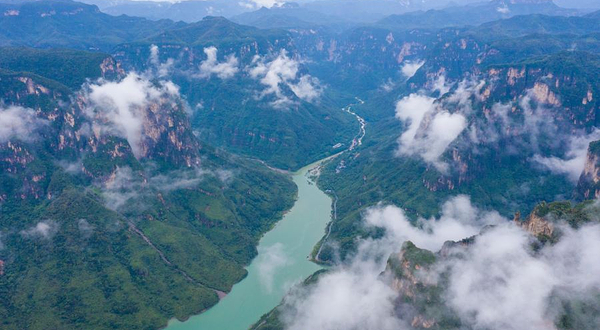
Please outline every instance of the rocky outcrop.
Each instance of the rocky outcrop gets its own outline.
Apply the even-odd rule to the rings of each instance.
[[[58,82],[31,74],[6,72],[0,72],[0,93],[7,106],[21,107],[31,117],[26,125],[30,131],[26,136],[13,136],[7,141],[0,141],[0,170],[7,175],[1,180],[0,197],[4,200],[12,196],[21,199],[33,198],[38,199],[52,196],[46,191],[57,162],[70,171],[81,172],[93,179],[105,178],[114,172],[117,167],[129,167],[133,169],[141,169],[140,162],[153,161],[160,167],[167,167],[171,169],[179,167],[194,167],[200,164],[200,144],[192,132],[184,102],[179,96],[166,93],[147,102],[139,110],[142,129],[139,153],[134,156],[132,148],[124,137],[115,134],[115,130],[94,130],[95,122],[101,123],[102,119],[91,117],[88,112],[91,105],[88,93],[74,93]],[[102,75],[106,77],[120,77],[122,71],[110,56],[101,63]]]
[[[391,256],[388,260],[386,269],[383,274],[384,278],[389,279],[390,285],[398,294],[395,304],[402,318],[409,321],[412,327],[416,329],[442,329],[440,325],[455,319],[454,313],[443,304],[442,290],[437,282],[428,278],[428,272],[441,255],[426,250],[418,248],[411,242],[405,242],[400,252]]]
[[[575,197],[581,200],[588,199],[597,199],[600,195],[600,141],[594,141],[589,145],[584,168],[577,185],[575,193]]]
[[[553,224],[549,221],[538,215],[538,212],[534,211],[528,217],[525,221],[521,221],[519,212],[517,212],[513,220],[515,224],[531,234],[536,237],[551,237],[554,233],[555,229]]]

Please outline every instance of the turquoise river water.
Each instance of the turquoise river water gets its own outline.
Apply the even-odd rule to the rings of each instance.
[[[298,197],[294,206],[273,229],[264,235],[258,246],[258,255],[247,268],[248,276],[233,287],[232,291],[216,305],[202,314],[194,316],[184,322],[174,320],[169,323],[167,330],[246,330],[263,315],[279,304],[290,286],[304,279],[321,268],[307,258],[316,243],[323,237],[326,226],[331,219],[331,198],[321,191],[308,176],[310,170],[317,167],[319,163],[315,163],[304,168],[293,174],[293,179],[298,187]]]

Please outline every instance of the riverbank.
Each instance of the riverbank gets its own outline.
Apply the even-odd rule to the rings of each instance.
[[[366,132],[364,119],[352,111],[353,104],[341,109],[357,118],[359,125],[359,131],[346,149],[304,167],[298,171],[290,174],[298,189],[297,199],[294,205],[273,228],[263,236],[258,245],[259,254],[247,268],[248,276],[233,287],[230,293],[222,298],[218,304],[198,315],[190,317],[187,321],[170,320],[167,330],[199,330],[208,329],[241,330],[246,329],[279,304],[291,286],[302,281],[324,267],[318,262],[321,248],[328,238],[337,213],[337,197],[333,191],[324,192],[318,188],[317,181],[323,164],[340,155],[361,145]],[[358,97],[357,102],[362,103]]]
[[[293,174],[292,178],[298,187],[298,197],[292,209],[260,240],[258,248],[259,254],[248,267],[248,276],[233,287],[230,293],[216,305],[200,314],[192,317],[184,322],[174,320],[170,321],[167,330],[192,330],[212,329],[235,330],[247,329],[263,315],[278,305],[285,294],[292,285],[301,281],[322,268],[308,259],[313,247],[319,241],[331,219],[332,199],[317,187],[309,172],[332,157],[328,157],[310,165]]]

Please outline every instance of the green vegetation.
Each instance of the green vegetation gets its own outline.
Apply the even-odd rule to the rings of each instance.
[[[344,257],[355,249],[357,238],[381,234],[362,226],[362,211],[380,202],[398,205],[412,218],[437,216],[441,204],[453,195],[466,194],[481,209],[493,209],[508,217],[519,211],[563,219],[576,228],[595,219],[596,204],[540,203],[572,196],[574,185],[563,176],[531,166],[532,151],[511,154],[502,142],[461,154],[469,172],[464,178],[442,173],[416,157],[396,157],[397,139],[405,127],[394,116],[394,101],[427,87],[428,80],[441,73],[456,81],[475,78],[493,80],[495,88],[487,100],[474,104],[469,122],[484,119],[493,103],[512,104],[537,82],[560,76],[560,85],[547,85],[561,102],[560,112],[553,113],[564,131],[589,130],[597,126],[600,40],[597,13],[582,17],[527,15],[487,23],[477,27],[458,27],[506,17],[493,4],[478,8],[434,10],[390,17],[373,26],[352,28],[339,35],[300,20],[291,23],[311,30],[260,30],[213,16],[192,24],[105,15],[94,6],[68,1],[41,1],[0,5],[0,95],[3,103],[30,107],[48,121],[34,141],[19,138],[0,145],[0,297],[0,327],[8,329],[146,329],[162,327],[170,317],[185,318],[218,303],[217,291],[227,291],[247,274],[244,268],[256,254],[256,243],[292,205],[297,190],[289,178],[247,158],[256,158],[276,167],[293,170],[339,151],[332,146],[350,141],[357,128],[354,118],[340,109],[358,96],[367,101],[352,108],[368,121],[364,144],[326,164],[317,184],[338,197],[337,216],[328,238],[339,251],[326,244],[319,258],[330,263],[337,251]],[[120,67],[141,72],[152,68],[150,46],[158,46],[160,60],[174,59],[170,75],[191,107],[189,120],[182,101],[173,104],[169,119],[181,132],[174,138],[186,149],[176,148],[165,138],[150,146],[147,158],[137,160],[124,138],[79,136],[83,124],[89,124],[72,94],[88,79],[120,77]],[[280,86],[293,105],[283,110],[270,106],[275,97],[258,97],[266,87],[247,73],[257,54],[268,61],[284,50],[300,63],[299,72],[319,78],[326,88],[317,102],[302,102],[288,87]],[[417,284],[415,297],[402,297],[401,303],[413,304],[423,314],[436,319],[440,328],[460,327],[458,320],[442,305],[443,277],[439,286]],[[234,78],[198,77],[198,67],[205,58],[204,47],[217,46],[219,62],[232,53],[239,61],[239,72]],[[439,256],[406,243],[401,259],[390,258],[388,267],[399,278],[435,263]],[[511,13],[571,14],[550,4],[540,7],[512,6]],[[257,322],[256,329],[282,329],[277,308]],[[412,60],[426,60],[425,66],[410,80],[400,72],[403,65]],[[594,313],[598,309],[586,302],[572,302],[564,307],[574,313]],[[515,84],[507,83],[504,70],[525,68],[525,79]],[[267,16],[254,24],[286,26],[289,21]],[[130,174],[126,185],[110,188],[120,169]],[[191,155],[200,160],[200,169],[186,168],[180,158]],[[568,314],[560,320],[561,329],[581,328]],[[548,155],[555,137],[547,138],[536,153]],[[303,282],[308,286],[315,284],[321,271]],[[501,76],[486,76],[491,68],[503,72]],[[600,146],[593,142],[589,150],[596,154]],[[453,157],[449,150],[442,158],[450,163]],[[514,138],[530,143],[524,133]],[[582,103],[589,90],[594,97]],[[121,205],[110,205],[114,196]]]
[[[275,308],[268,313],[263,315],[255,324],[250,327],[250,330],[281,330],[285,329],[285,326],[281,319],[280,320],[282,304],[281,304]],[[300,284],[304,287],[309,287],[316,284],[320,277],[328,273],[328,269],[321,269],[310,276],[306,279]]]
[[[147,159],[135,159],[126,140],[115,136],[102,137],[92,149],[86,140],[76,140],[74,132],[87,120],[76,105],[69,103],[74,94],[66,85],[75,88],[79,76],[66,74],[73,63],[91,70],[105,59],[107,55],[70,51],[38,51],[23,49],[2,49],[0,55],[10,67],[35,73],[0,70],[0,93],[5,103],[38,108],[40,117],[52,119],[38,133],[45,140],[29,140],[18,136],[0,146],[0,291],[4,298],[0,302],[0,326],[4,329],[154,329],[164,326],[171,317],[184,319],[219,302],[216,290],[227,291],[247,274],[244,268],[257,253],[256,248],[259,239],[293,204],[297,189],[288,176],[273,171],[254,161],[242,159],[186,139],[193,134],[179,131],[177,138],[198,150],[178,150],[202,157],[201,170],[187,168],[169,160],[175,148],[167,143],[151,145]],[[178,118],[183,106],[175,104],[167,115],[183,129],[190,128],[186,118]],[[130,174],[125,183],[114,188],[108,187],[117,175],[117,168]],[[47,67],[39,68],[34,64],[40,57],[49,60]],[[69,125],[67,113],[72,115],[76,126]],[[24,54],[21,59],[10,59],[10,54]]]
[[[222,147],[231,152],[263,160],[271,166],[293,171],[336,152],[333,146],[339,143],[347,143],[356,132],[356,123],[354,118],[341,110],[347,100],[336,91],[326,87],[323,95],[314,102],[307,102],[297,97],[288,86],[280,86],[283,94],[290,100],[289,105],[278,109],[271,104],[278,99],[274,95],[259,96],[268,87],[249,75],[246,68],[254,66],[255,55],[259,55],[267,62],[273,60],[282,50],[286,50],[291,60],[301,56],[288,32],[281,30],[262,30],[252,27],[235,24],[221,17],[208,17],[180,29],[170,30],[136,42],[121,45],[115,49],[117,59],[127,68],[143,71],[149,68],[150,46],[157,45],[162,62],[168,59],[191,59],[187,61],[179,60],[174,61],[171,79],[177,84],[191,106],[193,112],[191,123],[200,140],[217,147]],[[215,46],[218,51],[218,61],[223,61],[228,55],[235,55],[239,62],[239,70],[233,77],[226,79],[215,77],[199,77],[198,68],[205,59],[204,48]],[[306,73],[307,67],[300,63],[298,75]]]
[[[593,201],[586,201],[574,205],[569,201],[559,201],[561,202],[541,203],[535,207],[532,213],[540,217],[553,221],[558,221],[556,220],[564,221],[569,224],[572,228],[579,228],[585,224],[597,221],[597,215],[600,211],[600,206]]]
[[[78,90],[87,79],[95,79],[104,76],[100,65],[106,60],[115,65],[108,54],[98,53],[94,53],[65,49],[55,49],[47,50],[28,48],[13,48],[5,47],[0,49],[0,68],[17,72],[27,72],[36,74],[62,83],[73,90]],[[116,76],[116,72],[109,72],[110,75],[105,78],[111,78]]]
[[[424,184],[424,180],[435,184],[440,174],[422,161],[411,157],[394,157],[397,146],[396,139],[391,137],[399,137],[402,131],[401,123],[394,118],[373,123],[368,126],[363,146],[357,153],[344,155],[325,166],[318,183],[322,189],[335,191],[339,199],[337,206],[338,220],[333,224],[330,239],[337,242],[342,256],[355,248],[356,238],[370,235],[362,224],[362,211],[380,202],[397,205],[403,208],[411,218],[436,216],[442,203],[452,196],[463,194],[469,195],[474,204],[484,209],[496,210],[505,216],[510,218],[517,210],[528,211],[541,201],[552,200],[559,194],[570,196],[574,187],[564,176],[537,171],[526,159],[507,159],[500,163],[492,159],[485,159],[477,173],[476,179],[462,183],[450,190],[442,185],[432,192]],[[327,244],[320,255],[322,260],[330,260],[334,252]],[[342,160],[345,168],[336,171]]]
[[[184,23],[176,23],[168,20],[152,21],[140,18],[123,16],[115,17],[100,12],[96,6],[70,1],[37,1],[12,4],[0,4],[0,10],[3,14],[0,18],[0,46],[24,46],[44,48],[71,48],[98,51],[110,51],[115,45],[147,37],[158,33],[166,29],[181,27]],[[3,13],[14,13],[11,15]]]
[[[378,25],[397,31],[415,29],[430,29],[435,30],[450,27],[459,27],[467,25],[475,26],[489,22],[498,22],[511,16],[517,16],[512,20],[524,16],[530,17],[535,15],[530,14],[542,14],[558,16],[565,16],[573,13],[572,10],[561,8],[551,2],[537,3],[517,3],[513,2],[504,4],[509,11],[505,13],[499,11],[497,2],[490,1],[466,6],[452,6],[444,9],[423,11],[417,11],[399,15],[391,15],[379,21]]]

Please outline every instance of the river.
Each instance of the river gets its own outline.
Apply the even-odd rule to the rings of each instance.
[[[291,175],[298,188],[298,198],[291,210],[278,222],[274,229],[265,234],[259,243],[257,256],[247,268],[248,275],[245,279],[233,286],[232,291],[216,305],[203,313],[192,317],[184,322],[174,320],[170,321],[167,330],[245,330],[260,319],[262,315],[268,312],[278,305],[291,286],[302,281],[322,267],[310,261],[309,257],[314,247],[323,236],[328,223],[332,220],[332,199],[320,190],[309,176],[309,172],[326,160],[352,150],[361,145],[366,132],[366,121],[353,111],[352,104],[341,110],[354,116],[359,124],[359,131],[347,149],[335,155],[307,166]],[[331,191],[335,198],[334,207],[337,203],[337,195]],[[329,237],[331,225],[326,235],[325,240]],[[318,260],[321,249],[319,249],[316,258]],[[357,98],[358,103],[365,103]]]
[[[192,317],[183,323],[173,319],[169,324],[167,330],[246,330],[263,315],[278,305],[290,286],[303,280],[322,267],[308,260],[314,246],[323,236],[327,224],[331,219],[331,198],[319,189],[308,175],[309,171],[318,166],[318,162],[305,167],[293,174],[293,180],[298,187],[298,198],[293,207],[274,228],[263,236],[259,243],[257,256],[247,268],[248,276],[234,286],[231,292],[216,305],[203,313]]]

